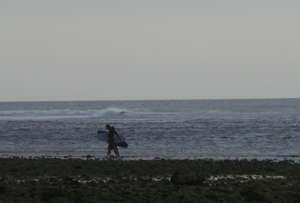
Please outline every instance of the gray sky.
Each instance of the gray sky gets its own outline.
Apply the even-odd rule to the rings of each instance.
[[[148,1],[138,0],[28,0],[0,0],[0,101],[41,100],[85,100],[118,99],[197,99],[220,98],[267,98],[300,97],[300,38],[300,1],[292,0],[155,0]]]

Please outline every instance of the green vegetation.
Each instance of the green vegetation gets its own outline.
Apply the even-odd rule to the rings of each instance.
[[[244,160],[236,161],[224,160],[220,161],[208,160],[167,160],[139,161],[113,161],[79,160],[39,159],[34,160],[20,159],[0,159],[0,202],[73,202],[87,203],[98,202],[215,202],[270,202],[274,203],[281,202],[300,202],[300,165],[291,161],[276,162],[270,161]],[[242,175],[259,175],[260,178],[243,177]],[[219,179],[215,177],[224,177]]]

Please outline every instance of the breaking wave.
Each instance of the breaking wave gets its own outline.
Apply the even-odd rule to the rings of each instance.
[[[55,119],[76,118],[97,118],[108,117],[123,116],[130,113],[134,113],[134,112],[127,109],[114,107],[110,107],[108,108],[101,109],[99,110],[95,109],[83,110],[61,109],[43,110],[28,110],[6,111],[0,111],[0,120],[26,120],[31,119],[29,120],[42,119]]]

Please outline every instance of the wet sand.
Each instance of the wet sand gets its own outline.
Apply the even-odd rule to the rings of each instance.
[[[272,161],[242,160],[182,160],[118,161],[83,160],[75,159],[70,160],[52,159],[35,159],[35,160],[15,158],[13,159],[0,159],[0,202],[300,202],[300,164],[289,161],[276,162]]]

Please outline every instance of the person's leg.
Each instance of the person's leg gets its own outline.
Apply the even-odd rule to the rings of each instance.
[[[108,145],[107,152],[107,157],[111,155],[112,148],[111,145]]]
[[[120,158],[118,147],[116,146],[114,146],[114,152],[118,158],[119,156]]]

